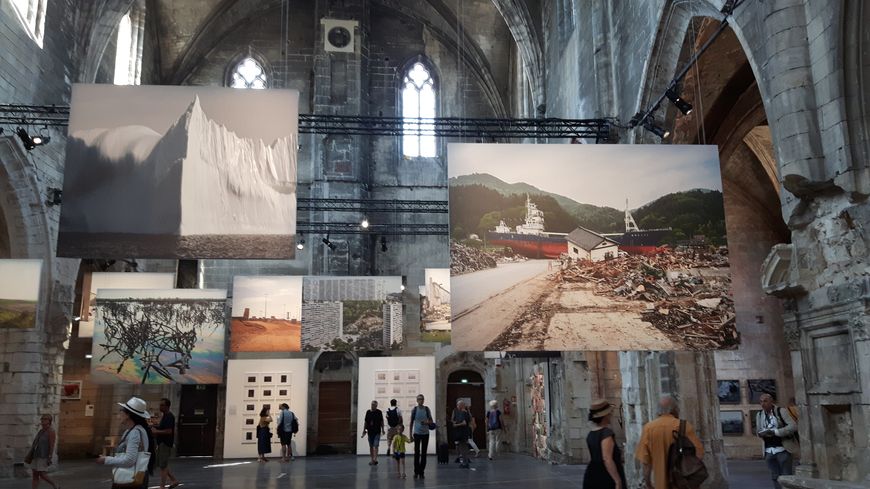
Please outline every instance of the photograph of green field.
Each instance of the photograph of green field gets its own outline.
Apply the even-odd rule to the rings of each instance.
[[[18,300],[4,299],[0,298],[0,328],[30,328],[34,326],[37,306],[37,301]]]
[[[0,263],[0,328],[28,329],[36,327],[36,317],[39,294],[42,261],[37,259],[27,259],[23,260],[3,259]]]

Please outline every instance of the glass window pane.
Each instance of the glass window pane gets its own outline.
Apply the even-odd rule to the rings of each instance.
[[[264,69],[256,60],[251,57],[247,57],[237,64],[232,76],[231,87],[236,88],[242,88],[265,89],[268,85]]]
[[[132,37],[132,31],[129,11],[121,20],[118,27],[117,43],[115,60],[114,79],[114,84],[119,85],[131,85],[130,72],[130,57]]]

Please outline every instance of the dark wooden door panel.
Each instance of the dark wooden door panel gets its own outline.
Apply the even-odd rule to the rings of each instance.
[[[319,387],[318,416],[318,445],[330,445],[338,447],[348,447],[352,444],[353,438],[348,421],[351,414],[351,382],[320,382]]]
[[[182,389],[181,398],[177,420],[177,436],[176,443],[178,456],[213,456],[215,447],[216,414],[218,385],[183,385]]]

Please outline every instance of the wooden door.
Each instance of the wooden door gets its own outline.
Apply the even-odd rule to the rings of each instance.
[[[355,440],[349,422],[351,415],[351,381],[332,381],[319,383],[317,445],[333,447],[337,452],[350,453],[355,446]]]
[[[176,451],[178,456],[213,456],[215,448],[216,417],[218,385],[182,385],[181,398],[177,419]]]
[[[487,408],[484,394],[485,392],[483,383],[448,383],[447,390],[447,404],[446,408],[448,426],[458,399],[462,398],[466,399],[466,404],[470,400],[469,411],[474,418],[477,426],[473,433],[473,438],[478,447],[484,451],[486,447],[485,412]],[[452,430],[448,429],[448,443],[452,448],[454,443]]]

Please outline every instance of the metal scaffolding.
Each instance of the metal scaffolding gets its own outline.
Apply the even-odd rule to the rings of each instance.
[[[414,224],[410,223],[398,224],[370,224],[368,228],[364,229],[357,223],[321,222],[297,221],[297,234],[312,234],[348,235],[355,234],[386,235],[431,235],[448,236],[448,224]]]
[[[597,142],[606,141],[610,135],[611,120],[603,119],[508,119],[452,118],[412,119],[393,117],[299,114],[299,134],[339,135],[396,136],[409,135],[431,135],[443,137],[499,139],[524,138],[540,138],[544,139],[565,138],[593,139]],[[0,104],[0,125],[45,126],[67,126],[69,117],[69,107],[53,105]]]
[[[334,198],[297,198],[297,210],[314,211],[355,212],[368,214],[379,213],[412,213],[441,214],[449,212],[447,201],[385,200],[350,199]]]

